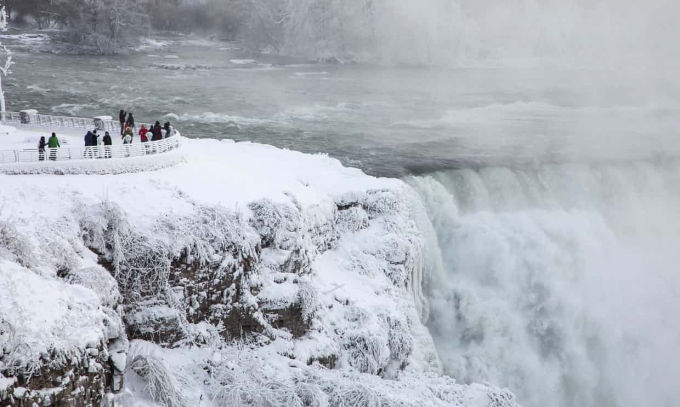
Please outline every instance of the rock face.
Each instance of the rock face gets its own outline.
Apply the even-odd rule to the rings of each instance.
[[[83,355],[68,357],[57,354],[46,356],[39,368],[33,372],[22,369],[8,369],[1,373],[5,376],[13,378],[13,384],[0,391],[0,406],[11,406],[32,407],[36,405],[41,406],[99,406],[104,395],[112,386],[114,378],[114,368],[109,362],[109,356],[106,350],[100,346],[96,348],[87,348]]]

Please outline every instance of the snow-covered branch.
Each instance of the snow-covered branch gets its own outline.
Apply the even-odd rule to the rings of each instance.
[[[0,43],[0,54],[4,59],[4,63],[0,65],[0,86],[0,112],[3,122],[6,109],[6,104],[2,82],[3,76],[7,76],[11,73],[10,69],[13,64],[12,55],[11,51],[3,44]],[[8,26],[8,16],[4,6],[0,8],[0,31],[5,32]]]

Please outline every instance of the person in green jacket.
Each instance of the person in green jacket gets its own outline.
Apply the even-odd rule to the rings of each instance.
[[[50,160],[55,161],[56,159],[57,151],[56,149],[60,147],[60,144],[58,139],[56,135],[57,134],[53,132],[51,136],[48,140],[48,146],[50,149]]]

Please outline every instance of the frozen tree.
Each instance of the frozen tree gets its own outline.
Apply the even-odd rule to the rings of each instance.
[[[12,53],[5,45],[0,43],[0,113],[2,121],[5,121],[6,103],[2,83],[3,77],[5,77],[11,73],[10,69],[13,63],[12,58]],[[7,15],[4,5],[0,9],[0,31],[6,31],[8,23]],[[5,62],[2,62],[3,58]]]
[[[57,15],[66,29],[61,39],[80,48],[80,50],[101,54],[114,54],[119,52],[135,42],[142,35],[148,31],[149,19],[143,8],[134,0],[53,0],[52,5],[52,12]]]

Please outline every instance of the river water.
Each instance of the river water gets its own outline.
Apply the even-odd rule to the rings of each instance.
[[[33,108],[45,113],[86,116],[109,114],[115,117],[120,108],[133,111],[138,121],[170,120],[187,136],[228,138],[261,142],[306,152],[323,152],[375,175],[400,176],[445,168],[494,164],[515,165],[582,160],[607,161],[673,155],[680,150],[674,141],[680,127],[680,84],[670,75],[653,75],[647,70],[560,68],[503,68],[493,67],[459,68],[313,64],[306,61],[246,53],[237,44],[186,37],[162,38],[149,43],[146,48],[130,56],[113,57],[69,56],[36,52],[41,37],[23,36],[6,39],[15,51],[14,73],[6,83],[9,110]]]
[[[428,324],[446,372],[462,382],[487,381],[512,388],[524,406],[586,407],[680,405],[678,393],[680,327],[675,311],[680,308],[680,222],[680,142],[680,82],[672,70],[619,66],[615,69],[477,66],[460,68],[322,64],[296,59],[246,53],[236,44],[189,37],[158,38],[133,55],[114,57],[68,56],[37,52],[36,44],[45,43],[38,35],[6,38],[15,51],[16,66],[5,86],[10,110],[35,108],[44,113],[85,116],[115,114],[121,108],[134,111],[138,121],[170,120],[184,135],[254,141],[311,153],[326,153],[371,174],[404,177],[420,195],[426,215],[420,220],[427,246],[425,290],[429,300]]]

